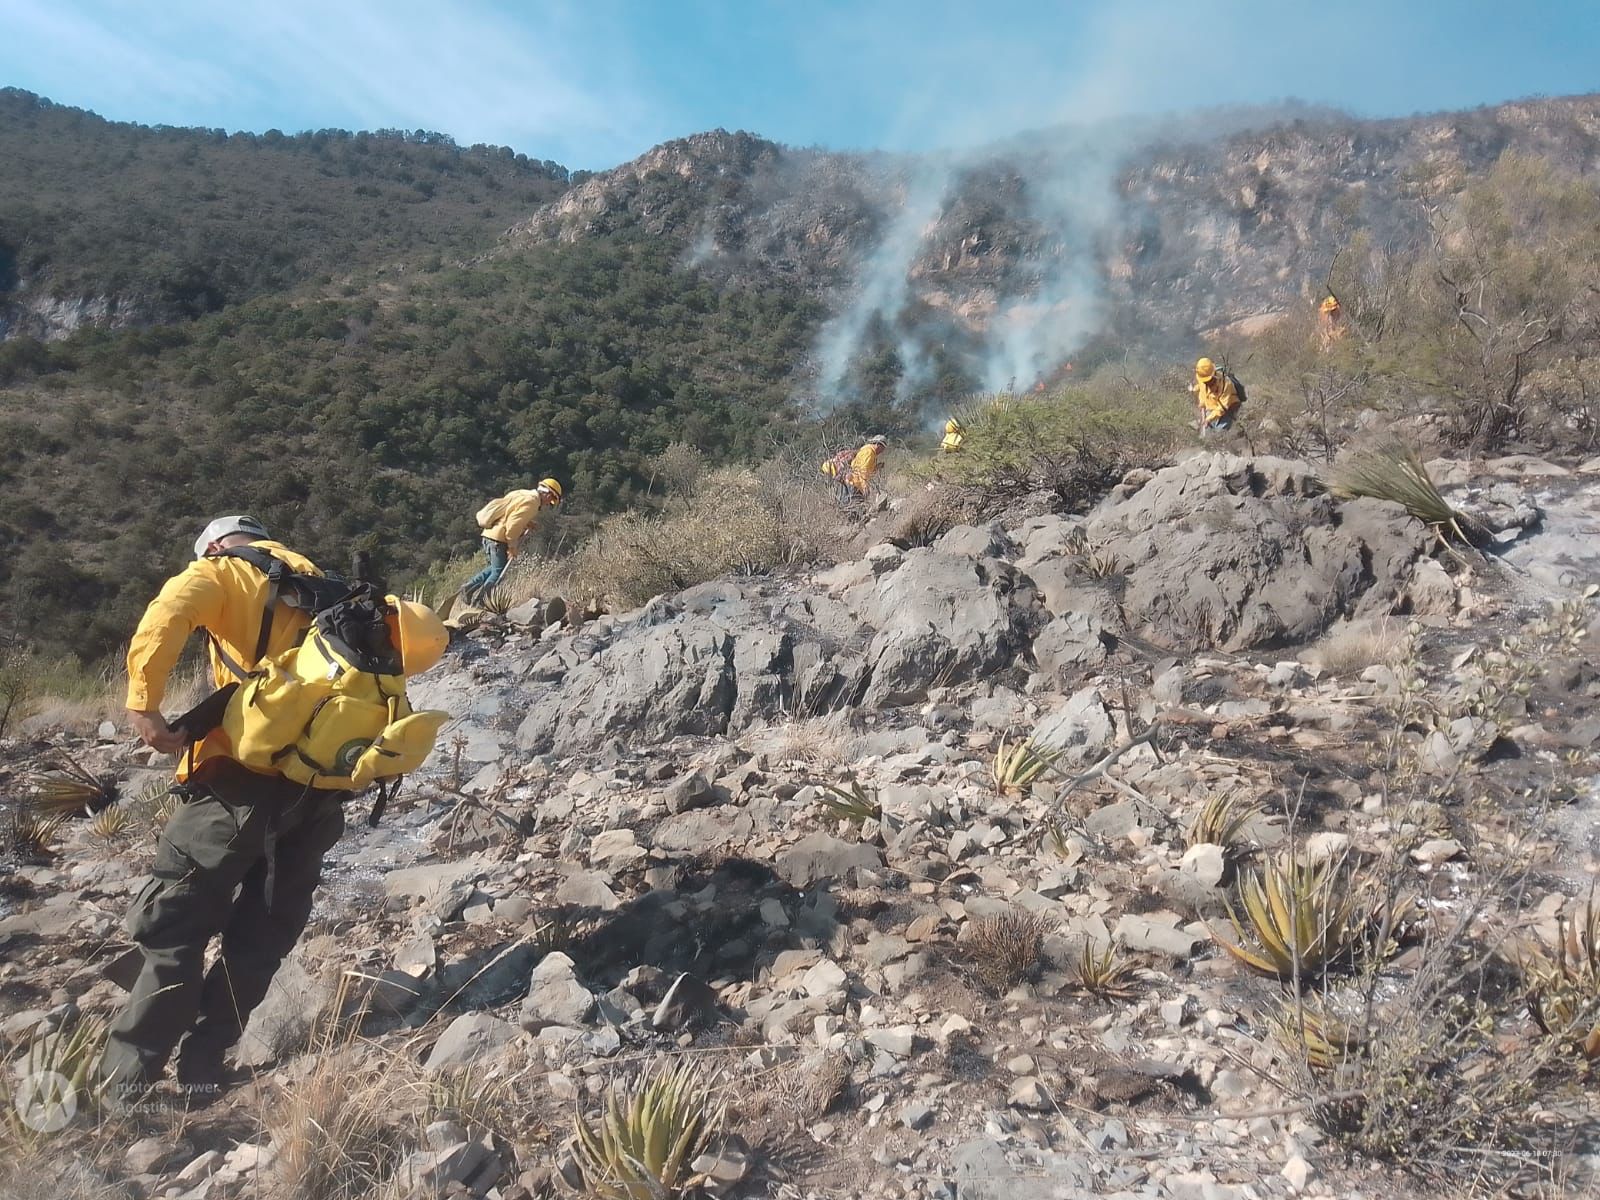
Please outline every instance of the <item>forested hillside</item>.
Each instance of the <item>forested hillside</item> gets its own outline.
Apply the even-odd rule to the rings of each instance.
[[[209,513],[249,509],[312,555],[341,566],[353,548],[368,547],[400,579],[442,555],[474,547],[471,513],[496,489],[553,471],[567,483],[574,511],[604,511],[627,504],[644,477],[643,458],[676,440],[690,440],[715,455],[755,456],[770,448],[770,423],[787,419],[785,373],[804,356],[816,313],[810,301],[778,291],[721,292],[680,268],[670,246],[622,237],[551,248],[468,268],[448,268],[337,298],[265,298],[192,322],[147,330],[85,332],[48,348],[22,341],[0,349],[0,464],[0,585],[7,591],[6,616],[33,643],[98,655],[116,648],[156,581],[178,565],[196,527]]]
[[[448,136],[424,131],[245,133],[118,124],[16,89],[0,89],[0,335],[58,336],[82,324],[137,325],[191,318],[267,292],[377,264],[404,265],[486,249],[506,226],[568,186],[566,169],[497,147],[458,148]]]
[[[711,462],[764,456],[818,412],[842,409],[853,431],[917,432],[974,389],[1086,377],[1100,364],[1189,362],[1199,344],[1224,357],[1277,322],[1308,320],[1337,259],[1358,323],[1395,331],[1399,304],[1432,312],[1438,273],[1424,258],[1390,261],[1393,246],[1428,246],[1429,221],[1447,221],[1468,184],[1510,162],[1496,196],[1515,201],[1509,222],[1483,207],[1476,229],[1504,251],[1548,223],[1544,197],[1588,196],[1600,156],[1600,102],[1589,96],[1387,122],[1301,114],[1251,130],[1238,114],[1171,127],[1043,132],[980,152],[913,158],[789,149],[747,134],[717,131],[666,144],[613,171],[583,179],[495,148],[459,149],[437,135],[316,133],[289,138],[128,127],[10,91],[0,96],[0,280],[13,316],[0,350],[0,633],[93,659],[115,651],[155,582],[179,563],[198,523],[221,511],[253,510],[296,545],[336,566],[365,545],[398,583],[473,545],[472,511],[503,487],[554,472],[569,484],[566,529],[634,502],[650,478],[645,459],[677,440],[696,444]],[[1374,346],[1345,395],[1455,404],[1463,439],[1515,431],[1521,418],[1499,375],[1555,395],[1568,385],[1519,351],[1452,345],[1461,325],[1442,309],[1397,367],[1391,346]],[[1566,202],[1560,262],[1583,263],[1598,238],[1584,204]],[[1540,318],[1544,348],[1573,344],[1579,322],[1567,299]],[[1293,363],[1254,402],[1323,395]],[[1501,329],[1531,328],[1521,299],[1505,297]],[[1477,265],[1498,279],[1551,279],[1551,271]]]

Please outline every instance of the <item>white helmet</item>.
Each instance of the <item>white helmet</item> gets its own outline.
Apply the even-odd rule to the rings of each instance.
[[[217,518],[209,523],[194,544],[195,559],[205,558],[207,547],[212,543],[230,535],[242,533],[257,539],[265,539],[270,537],[264,525],[257,519],[248,515],[236,515]]]

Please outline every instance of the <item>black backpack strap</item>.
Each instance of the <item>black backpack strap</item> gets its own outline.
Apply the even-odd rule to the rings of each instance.
[[[289,568],[283,561],[251,545],[227,548],[211,556],[237,558],[254,566],[266,575],[268,586],[261,624],[250,669],[242,667],[223,649],[219,641],[209,630],[205,631],[214,651],[225,666],[242,682],[267,653],[275,615]]]

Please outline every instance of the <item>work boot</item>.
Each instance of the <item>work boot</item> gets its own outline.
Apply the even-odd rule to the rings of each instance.
[[[177,1087],[183,1102],[188,1109],[205,1109],[250,1075],[248,1071],[227,1068],[221,1054],[196,1051],[186,1053],[180,1049],[176,1075]]]

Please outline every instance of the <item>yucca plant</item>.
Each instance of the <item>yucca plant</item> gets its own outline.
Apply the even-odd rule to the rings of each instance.
[[[20,1058],[0,1072],[0,1104],[5,1134],[13,1144],[29,1145],[58,1130],[93,1099],[90,1080],[104,1047],[108,1026],[97,1018],[80,1018],[71,1025],[33,1038]]]
[[[1465,518],[1444,499],[1415,451],[1400,441],[1388,441],[1353,452],[1327,470],[1324,481],[1334,495],[1342,499],[1367,497],[1391,501],[1401,505],[1414,517],[1442,533],[1451,532],[1464,542],[1473,542],[1461,526]]]
[[[562,1175],[564,1184],[593,1200],[669,1200],[687,1195],[704,1181],[690,1167],[720,1130],[726,1108],[714,1101],[709,1083],[694,1065],[659,1068],[627,1089],[612,1088],[604,1111],[594,1124],[579,1115],[575,1121],[574,1160]]]
[[[818,804],[833,817],[859,826],[869,821],[881,821],[883,816],[881,804],[875,793],[867,789],[857,780],[851,779],[848,788],[825,784],[823,796],[818,799]]]
[[[1122,957],[1109,942],[1097,950],[1093,939],[1087,939],[1075,964],[1077,987],[1086,993],[1103,998],[1132,999],[1137,995],[1142,971],[1136,964]]]
[[[11,852],[19,858],[29,860],[49,858],[54,852],[55,845],[64,819],[59,816],[44,816],[34,811],[30,805],[22,804],[12,810],[6,834]]]
[[[1244,829],[1257,814],[1257,808],[1231,793],[1226,795],[1213,795],[1196,815],[1186,831],[1186,843],[1188,847],[1204,844],[1214,844],[1230,851],[1236,850],[1241,842]]]
[[[173,793],[171,782],[157,779],[141,790],[137,796],[120,807],[137,817],[141,825],[158,832],[163,828],[178,804],[178,797]]]
[[[1521,965],[1527,986],[1529,1011],[1542,1033],[1570,1044],[1589,1062],[1600,1061],[1600,908],[1592,892],[1578,921],[1560,921],[1554,954],[1540,949],[1525,957]]]
[[[35,810],[44,815],[65,817],[91,815],[114,804],[118,798],[117,780],[112,776],[101,776],[90,771],[70,756],[64,755],[55,770],[34,775],[30,782],[30,799]]]
[[[558,911],[541,919],[537,919],[530,940],[530,945],[544,954],[568,951],[574,940],[574,932],[571,923]]]
[[[132,821],[128,807],[120,804],[104,808],[91,819],[90,830],[95,837],[108,842],[117,840],[126,832]]]
[[[1055,765],[1055,755],[1047,748],[1036,743],[1031,736],[1021,741],[1009,742],[1002,736],[992,767],[992,776],[997,794],[1004,795],[1019,794],[1028,790],[1041,775]]]
[[[1281,1004],[1278,1012],[1266,1019],[1273,1035],[1285,1049],[1317,1071],[1332,1071],[1349,1061],[1359,1052],[1361,1041],[1359,1034],[1346,1022],[1329,1013],[1323,1006],[1286,999]]]
[[[505,616],[513,605],[508,591],[501,587],[492,587],[481,593],[478,602],[478,607],[495,616]]]
[[[1357,921],[1357,898],[1350,874],[1338,863],[1309,863],[1290,853],[1247,875],[1239,886],[1240,913],[1231,900],[1226,903],[1236,941],[1212,935],[1229,954],[1253,969],[1284,979],[1310,979],[1353,951],[1359,939],[1361,922]]]

